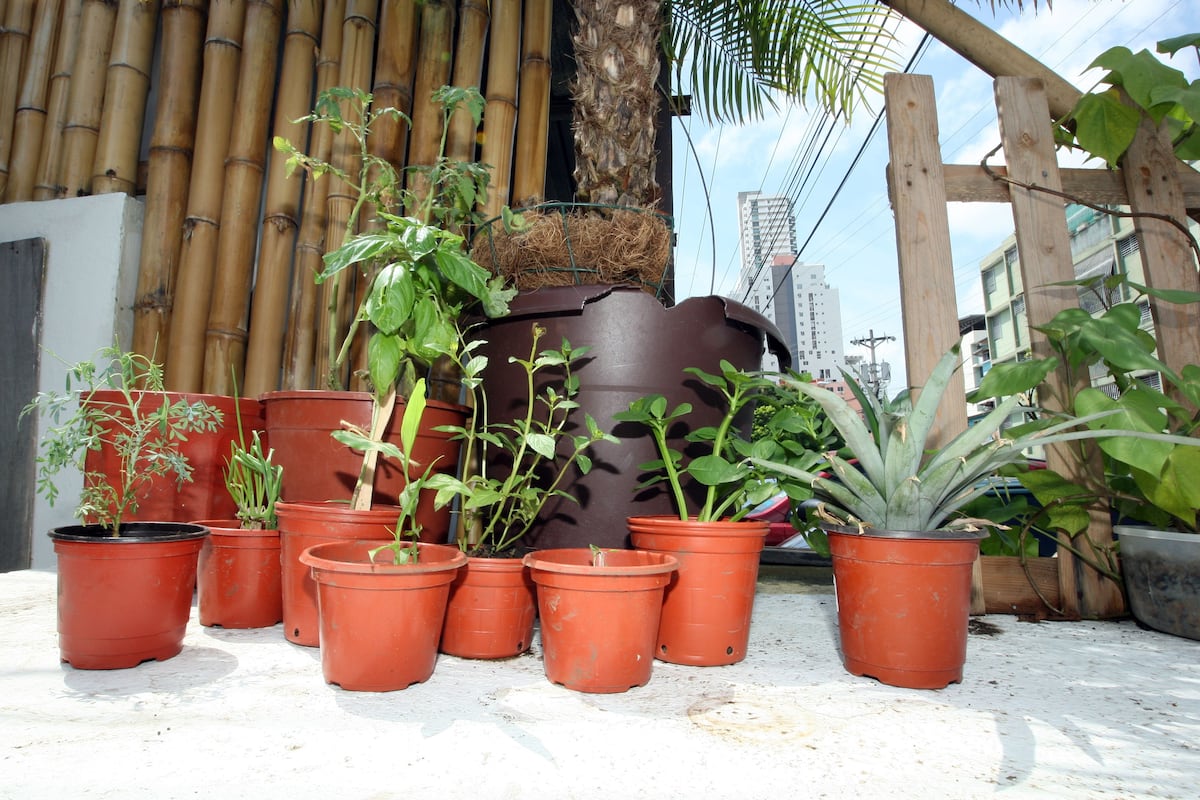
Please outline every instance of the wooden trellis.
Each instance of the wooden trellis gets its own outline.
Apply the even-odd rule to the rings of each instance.
[[[906,359],[910,385],[931,371],[936,360],[960,338],[946,203],[955,200],[1011,203],[1030,327],[1043,324],[1064,308],[1077,306],[1075,289],[1052,284],[1075,279],[1064,202],[1059,192],[1086,202],[1129,206],[1134,211],[1168,215],[1186,225],[1189,209],[1200,208],[1200,174],[1176,159],[1167,141],[1147,120],[1119,171],[1058,168],[1046,96],[1039,79],[1000,77],[995,80],[995,94],[1006,166],[993,168],[994,178],[981,166],[946,165],[941,162],[933,81],[927,76],[891,74],[884,81],[890,153],[888,180],[896,227]],[[1183,231],[1160,219],[1134,218],[1147,284],[1155,287],[1200,291],[1200,277]],[[1124,606],[1119,587],[1060,545],[1057,560],[1057,586],[1063,617],[1104,617],[1122,614]],[[1174,306],[1151,301],[1160,358],[1174,368],[1200,361],[1200,339],[1195,332],[1195,320]],[[1089,538],[1101,546],[1112,542],[1111,522],[1102,508],[1094,514],[1089,531],[1070,544],[1087,552]],[[939,412],[939,430],[951,435],[967,426],[965,404],[946,401]],[[1041,397],[1050,406],[1064,407],[1077,388],[1051,378]],[[1068,475],[1079,469],[1074,459],[1052,447],[1047,454],[1048,466]],[[1030,330],[1034,356],[1048,355],[1048,343],[1036,330]],[[947,398],[962,397],[961,374],[957,390],[948,392]]]

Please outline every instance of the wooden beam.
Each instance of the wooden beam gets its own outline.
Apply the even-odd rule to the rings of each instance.
[[[1085,202],[1109,205],[1129,205],[1122,172],[1103,169],[1068,168],[1059,170],[1063,192]],[[943,164],[945,191],[948,202],[1009,202],[1011,198],[1006,183],[992,179],[980,165]],[[1200,209],[1200,173],[1182,164],[1177,172],[1184,203],[1188,209]],[[1001,177],[1008,177],[1007,166],[997,165],[990,168]]]

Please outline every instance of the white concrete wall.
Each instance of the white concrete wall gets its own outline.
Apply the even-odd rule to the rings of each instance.
[[[43,297],[41,343],[43,350],[38,383],[39,391],[62,391],[67,365],[85,360],[116,339],[122,347],[130,346],[132,335],[132,305],[135,297],[143,218],[143,203],[122,193],[98,196],[0,205],[0,243],[38,237],[46,239],[46,270]],[[46,531],[59,525],[72,523],[74,502],[82,487],[82,477],[76,474],[59,480],[60,499],[52,509],[39,495],[35,508],[32,535],[32,568],[53,570],[56,561]]]

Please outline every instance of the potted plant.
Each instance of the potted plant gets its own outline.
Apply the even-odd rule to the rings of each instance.
[[[208,531],[200,525],[168,521],[131,521],[147,484],[168,479],[180,486],[191,479],[193,468],[179,446],[191,434],[215,431],[221,420],[220,412],[203,402],[177,398],[162,392],[162,368],[142,355],[124,352],[114,345],[101,351],[96,361],[85,361],[69,367],[64,393],[40,393],[21,413],[41,412],[48,423],[38,459],[38,489],[52,505],[59,496],[55,478],[65,471],[84,472],[84,486],[75,512],[82,524],[50,530],[58,562],[58,628],[61,659],[79,669],[111,669],[131,667],[149,659],[164,660],[180,653],[196,582],[197,554]],[[103,447],[116,455],[119,468],[110,474],[86,469],[87,455]],[[94,400],[99,391],[107,392],[104,402]]]
[[[288,142],[276,140],[276,147],[288,153],[290,161],[316,174],[336,173],[358,190],[343,245],[324,256],[326,270],[317,278],[340,287],[355,269],[366,284],[357,310],[339,345],[333,334],[337,322],[331,305],[331,369],[339,371],[350,355],[363,325],[369,328],[364,346],[370,393],[358,398],[370,405],[369,421],[329,418],[302,439],[289,442],[289,453],[308,462],[338,444],[329,438],[339,424],[371,441],[400,444],[395,408],[437,361],[458,358],[457,322],[478,308],[486,315],[502,315],[512,293],[466,256],[463,236],[450,230],[469,221],[475,198],[486,189],[486,173],[475,165],[441,159],[425,177],[429,190],[420,194],[406,187],[392,165],[370,153],[367,144],[372,124],[386,116],[403,116],[394,109],[371,109],[371,94],[339,89],[323,96],[312,119],[352,133],[360,149],[360,172],[353,177],[324,162],[300,154]],[[277,506],[282,533],[285,633],[292,642],[317,645],[316,588],[297,558],[303,550],[324,539],[388,538],[398,510],[394,505],[376,509],[381,479],[392,482],[385,501],[391,502],[411,484],[401,468],[378,460],[379,448],[367,447],[358,458],[349,507],[297,500],[289,492],[285,465],[284,501]],[[416,463],[436,464],[437,471],[455,472],[459,447],[444,430],[462,425],[468,411],[464,406],[423,399],[425,413],[410,456]],[[432,492],[418,498],[417,519],[425,541],[447,541],[450,510],[434,508]],[[477,119],[483,103],[477,91],[446,87],[432,99],[441,104],[446,118],[463,103]],[[268,434],[273,447],[283,447],[272,420],[281,401],[303,401],[309,393],[267,394]],[[353,233],[359,211],[371,204],[382,228]],[[359,111],[348,119],[341,117],[337,100],[353,101]],[[386,210],[394,204],[411,209],[412,216],[399,216]]]
[[[636,488],[641,491],[665,483],[676,510],[676,515],[631,516],[626,520],[634,548],[672,554],[679,562],[678,573],[666,592],[655,657],[668,662],[705,666],[732,664],[745,658],[761,553],[770,524],[746,518],[753,509],[781,493],[778,484],[748,458],[786,458],[786,454],[773,437],[763,437],[752,443],[742,435],[756,402],[774,388],[769,379],[741,371],[725,360],[718,375],[690,367],[685,372],[720,395],[724,411],[718,425],[693,428],[685,438],[695,449],[689,454],[672,447],[671,431],[694,410],[688,402],[672,407],[663,395],[648,395],[631,402],[627,410],[614,414],[616,421],[644,426],[653,441],[659,458],[639,465],[640,470],[652,474]]]
[[[540,349],[545,330],[535,326],[528,356],[513,360],[526,374],[526,399],[523,414],[511,422],[489,420],[488,396],[484,388],[487,359],[473,354],[482,342],[463,343],[462,353],[467,360],[460,365],[473,412],[467,425],[449,429],[462,444],[465,474],[460,478],[444,474],[431,475],[426,484],[436,491],[436,506],[457,502],[459,511],[458,546],[469,556],[467,564],[453,582],[441,645],[442,652],[468,658],[500,658],[518,655],[531,646],[535,609],[535,588],[519,556],[524,537],[550,497],[571,497],[561,488],[565,476],[576,467],[585,475],[592,465],[587,450],[600,441],[616,441],[585,414],[585,434],[568,434],[567,426],[578,405],[579,380],[573,368],[588,355],[589,348],[575,348],[564,339],[558,349]]]
[[[573,690],[591,693],[616,693],[647,684],[652,676],[653,658],[666,587],[679,563],[671,554],[634,550],[591,548],[567,548],[540,550],[527,554],[523,559],[537,587],[544,669],[547,679]]]
[[[393,525],[391,542],[341,540],[316,544],[304,550],[298,558],[309,569],[318,588],[319,640],[324,680],[352,691],[394,691],[428,679],[434,671],[451,581],[467,557],[456,547],[420,541],[421,532],[417,512],[420,494],[437,464],[417,464],[412,455],[425,404],[425,380],[420,378],[410,396],[401,421],[401,446],[379,441],[355,432],[338,432],[339,441],[360,450],[373,450],[397,461],[406,480],[399,497],[400,512]]]
[[[1110,561],[1099,566],[1115,579],[1122,578],[1132,616],[1150,628],[1200,640],[1200,447],[1200,366],[1191,364],[1176,372],[1155,356],[1156,340],[1142,328],[1144,297],[1155,296],[1165,302],[1200,304],[1200,292],[1160,291],[1129,281],[1125,275],[1077,282],[1104,300],[1128,292],[1128,299],[1112,304],[1096,317],[1080,309],[1065,310],[1040,329],[1046,336],[1054,356],[1025,363],[1023,370],[1000,364],[981,391],[1014,392],[1028,390],[1028,369],[1052,369],[1063,363],[1069,372],[1083,371],[1099,378],[1100,386],[1087,387],[1074,397],[1074,412],[1082,416],[1105,415],[1088,422],[1102,454],[1103,475],[1083,471],[1084,486],[1052,470],[1042,470],[1017,476],[1043,506],[1048,526],[1073,536],[1084,531],[1097,496],[1104,498],[1113,513],[1119,553],[1106,553]],[[1165,434],[1153,439],[1131,437],[1131,430],[1150,436]]]
[[[962,680],[970,599],[971,569],[990,521],[957,516],[960,509],[992,489],[991,477],[1001,468],[1025,462],[1027,448],[1098,437],[1096,431],[1075,428],[1112,416],[1107,410],[1081,418],[1048,418],[1004,430],[1022,398],[1015,394],[1002,400],[985,417],[934,450],[929,440],[937,408],[960,359],[957,344],[938,363],[914,401],[907,392],[889,403],[864,390],[849,373],[843,376],[863,407],[864,420],[839,394],[809,383],[784,378],[784,387],[817,400],[838,430],[857,463],[835,453],[826,454],[828,477],[815,470],[750,457],[760,466],[776,473],[789,493],[800,492],[799,499],[815,499],[826,541],[816,538],[813,546],[829,549],[832,555],[843,662],[849,673],[874,677],[888,684],[913,688],[939,688]],[[1153,439],[1156,435],[1125,432],[1131,437]]]
[[[280,538],[275,506],[279,499],[283,467],[272,462],[274,450],[265,451],[258,431],[253,431],[247,446],[239,418],[239,440],[232,443],[226,465],[226,487],[237,508],[237,518],[233,520],[207,520],[196,522],[211,531],[199,553],[197,587],[198,613],[200,625],[230,628],[256,628],[273,626],[283,620],[281,577]]]

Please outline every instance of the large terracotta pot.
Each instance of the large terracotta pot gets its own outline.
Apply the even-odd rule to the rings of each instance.
[[[737,663],[745,658],[756,589],[760,556],[769,527],[767,522],[741,521],[700,522],[694,519],[682,520],[678,517],[629,517],[628,524],[632,543],[637,549],[670,554],[678,560],[678,572],[666,590],[655,652],[655,658],[667,662],[697,666],[716,666]]]
[[[57,558],[57,605],[60,658],[77,669],[115,669],[132,667],[147,660],[166,660],[180,653],[196,584],[197,555],[208,532],[204,526],[172,522],[126,522],[118,539],[111,536],[109,530],[96,526],[66,526],[49,531]]]
[[[344,504],[332,503],[296,503],[279,501],[276,505],[281,542],[281,580],[284,632],[287,640],[300,645],[316,647],[319,643],[317,589],[308,567],[301,563],[300,556],[308,547],[329,542],[351,540],[391,540],[401,510],[394,506],[382,506],[363,511],[353,511]]]
[[[458,547],[421,543],[416,564],[395,565],[387,552],[379,554],[377,563],[370,560],[367,551],[380,543],[373,541],[343,541],[313,546],[302,553],[299,559],[310,568],[318,588],[322,671],[326,682],[354,691],[395,691],[428,679],[434,671],[450,586],[456,572],[467,560]]]
[[[272,391],[261,396],[269,444],[275,451],[273,462],[283,466],[281,498],[292,503],[348,500],[352,495],[362,463],[362,455],[334,440],[331,432],[343,428],[343,421],[369,430],[373,404],[369,392]],[[450,434],[435,430],[437,426],[465,424],[468,412],[465,407],[430,399],[426,408],[412,456],[418,464],[434,465],[437,472],[456,473],[460,447]],[[434,510],[434,493],[426,492],[418,509],[417,520],[422,526],[422,540],[437,543],[447,542],[451,509]],[[381,457],[378,462],[372,504],[395,505],[403,484],[403,474],[396,462]],[[405,405],[399,399],[392,420],[384,432],[384,440],[400,446],[400,422]]]
[[[237,509],[226,488],[225,470],[231,444],[239,439],[237,415],[240,411],[245,438],[249,442],[252,431],[263,431],[265,426],[261,404],[255,399],[241,398],[236,401],[232,397],[206,394],[165,392],[148,394],[142,401],[145,410],[158,409],[162,402],[152,395],[161,395],[171,405],[182,399],[190,403],[202,401],[222,412],[222,422],[215,431],[188,433],[186,439],[177,443],[180,452],[187,457],[192,470],[192,480],[180,485],[172,474],[154,478],[137,493],[138,511],[124,516],[130,520],[186,522],[197,519],[227,519],[235,516]],[[111,445],[105,444],[98,450],[89,450],[85,457],[85,473],[97,472],[109,475],[120,474],[120,457]],[[117,390],[101,390],[93,393],[91,403],[124,407],[123,395]]]
[[[542,342],[556,347],[564,337],[575,347],[588,346],[592,349],[575,371],[580,383],[579,408],[568,427],[569,433],[586,434],[584,412],[591,414],[600,427],[619,438],[619,444],[600,442],[588,451],[594,465],[586,475],[575,468],[560,487],[579,501],[550,497],[524,544],[538,548],[627,546],[626,517],[671,514],[674,501],[661,487],[636,491],[643,477],[637,465],[659,458],[646,427],[613,421],[613,415],[644,394],[664,394],[671,406],[688,401],[695,409],[687,422],[672,427],[672,446],[687,453],[695,448],[683,438],[695,428],[718,424],[725,411],[722,395],[682,371],[689,366],[719,374],[722,359],[743,370],[759,370],[765,344],[786,364],[790,358],[774,325],[752,309],[722,297],[691,298],[669,309],[638,287],[602,285],[557,287],[522,293],[512,304],[509,316],[482,321],[477,335],[488,343],[479,351],[490,359],[484,380],[492,421],[517,419],[526,413],[526,376],[521,366],[510,363],[510,357],[529,358],[534,323],[548,330]],[[503,454],[494,454],[493,470],[507,469]],[[751,423],[750,409],[736,422],[743,428]],[[545,370],[546,382],[562,379],[553,370]],[[564,450],[571,445],[568,436],[558,442]]]
[[[536,592],[528,569],[519,558],[483,558],[471,557],[457,574],[451,586],[440,648],[443,653],[465,658],[494,659],[511,657],[526,652],[531,645],[536,614]]]
[[[199,553],[197,583],[198,613],[200,625],[230,628],[255,628],[270,627],[283,620],[280,534],[277,529],[241,529],[239,520],[203,520],[196,523],[209,529],[210,533]]]
[[[587,548],[569,548],[538,551],[523,557],[536,584],[545,675],[548,680],[574,690],[593,693],[618,693],[650,682],[655,644],[662,608],[663,592],[679,562],[670,555],[634,550],[606,550],[604,566],[593,566],[593,553]]]
[[[831,551],[844,667],[852,674],[876,678],[886,684],[908,688],[938,689],[962,680],[966,655],[972,565],[979,554],[979,541],[987,532],[915,532],[848,529],[826,526]]]
[[[1119,538],[1122,573],[1131,613],[1138,622],[1155,630],[1200,641],[1200,534],[1132,526],[1117,526],[1113,529]]]

